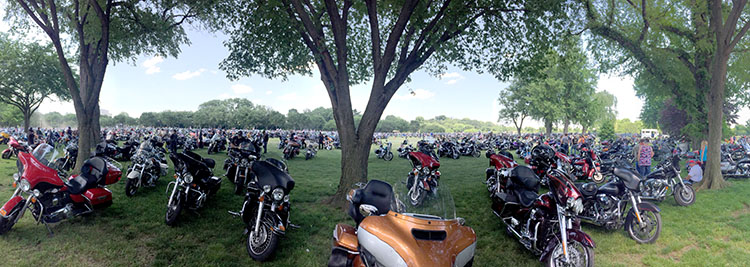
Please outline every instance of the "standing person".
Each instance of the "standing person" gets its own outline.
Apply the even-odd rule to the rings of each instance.
[[[33,130],[33,128],[29,128],[29,130],[27,136],[28,145],[32,147],[36,146],[35,145],[35,134]]]
[[[267,152],[267,146],[269,139],[269,134],[265,131],[267,130],[263,130],[262,135],[264,154]]]
[[[705,166],[707,160],[707,156],[708,152],[707,150],[708,144],[706,140],[703,140],[701,143],[699,153],[699,163],[701,166]]]
[[[570,146],[570,137],[569,139],[567,132],[561,139],[561,147],[563,147],[565,151],[565,154],[571,155]]]
[[[640,153],[640,148],[642,144],[643,146],[643,140],[641,140],[633,146],[632,151],[633,156],[635,164],[636,170],[640,173],[639,161]]]
[[[324,137],[322,133],[323,132],[319,132],[318,141],[318,145],[319,143],[318,149],[323,149]]]
[[[642,139],[639,147],[638,166],[640,174],[645,177],[649,172],[651,164],[652,158],[654,154],[653,149],[646,138]]]
[[[176,130],[172,130],[172,134],[170,135],[169,144],[169,149],[170,153],[176,153],[177,149],[178,136]]]

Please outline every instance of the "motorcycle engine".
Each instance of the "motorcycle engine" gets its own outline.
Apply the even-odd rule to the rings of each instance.
[[[649,179],[651,180],[647,180],[644,184],[645,189],[643,191],[643,195],[647,197],[655,197],[655,193],[656,195],[666,184],[666,182],[660,179]]]
[[[597,217],[605,221],[610,221],[617,212],[617,205],[618,201],[615,197],[604,194],[599,194],[596,196],[597,204]]]

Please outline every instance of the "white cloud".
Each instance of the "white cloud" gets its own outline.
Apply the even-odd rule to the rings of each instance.
[[[160,56],[155,56],[147,60],[142,63],[142,67],[146,68],[146,74],[154,74],[160,72],[160,67],[156,66],[158,64],[164,61],[164,59]]]
[[[196,71],[187,71],[175,74],[172,77],[177,80],[186,80],[195,77],[202,75],[200,74],[206,71],[207,70],[202,68]]]
[[[417,89],[410,92],[406,92],[408,93],[400,95],[398,94],[394,95],[393,98],[395,100],[410,100],[415,99],[422,100],[431,98],[435,96],[435,93],[432,92],[424,89]]]
[[[253,90],[253,88],[247,85],[241,84],[236,84],[231,86],[232,91],[236,94],[247,94],[252,92]]]
[[[272,93],[271,89],[270,91],[269,89],[267,92],[266,90],[266,95],[271,95]]]
[[[233,97],[229,94],[227,93],[223,93],[219,95],[218,98],[221,99],[229,99]]]
[[[464,79],[465,77],[462,75],[456,72],[452,72],[450,73],[446,73],[439,75],[439,78],[442,79],[446,79],[448,80],[444,83],[450,85],[457,83],[460,80]]]

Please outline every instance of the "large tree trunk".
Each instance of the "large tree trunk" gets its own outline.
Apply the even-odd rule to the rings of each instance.
[[[78,155],[75,170],[80,170],[83,162],[91,156],[91,152],[100,141],[101,136],[99,120],[100,116],[98,102],[94,107],[87,109],[81,106],[76,105],[76,115],[78,123],[78,133],[79,137],[78,144]]]
[[[708,120],[709,130],[707,164],[704,179],[697,189],[718,189],[728,186],[729,183],[725,181],[721,173],[720,162],[721,152],[720,148],[721,146],[723,121],[723,107],[725,95],[725,89],[727,69],[728,53],[724,57],[725,53],[720,43],[712,62],[711,71],[710,90],[707,95],[707,103],[709,107],[708,116]]]
[[[24,124],[24,131],[28,131],[30,127],[31,112],[30,112],[27,110],[23,110]],[[28,145],[32,145],[34,144],[30,144]]]
[[[582,134],[586,134],[588,129],[588,125],[584,125],[586,124],[582,125],[582,130],[581,132]]]
[[[553,123],[551,120],[545,120],[544,122],[545,126],[546,134],[549,135],[552,133]]]
[[[570,123],[570,120],[569,119],[565,119],[564,122],[563,130],[563,134],[567,134],[568,132],[569,127]]]

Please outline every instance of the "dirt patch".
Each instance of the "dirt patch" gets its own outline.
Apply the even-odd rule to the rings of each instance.
[[[745,215],[750,214],[750,204],[749,204],[746,202],[742,202],[743,206],[743,208],[733,212],[732,214],[733,218],[737,219],[738,218],[741,216]]]

